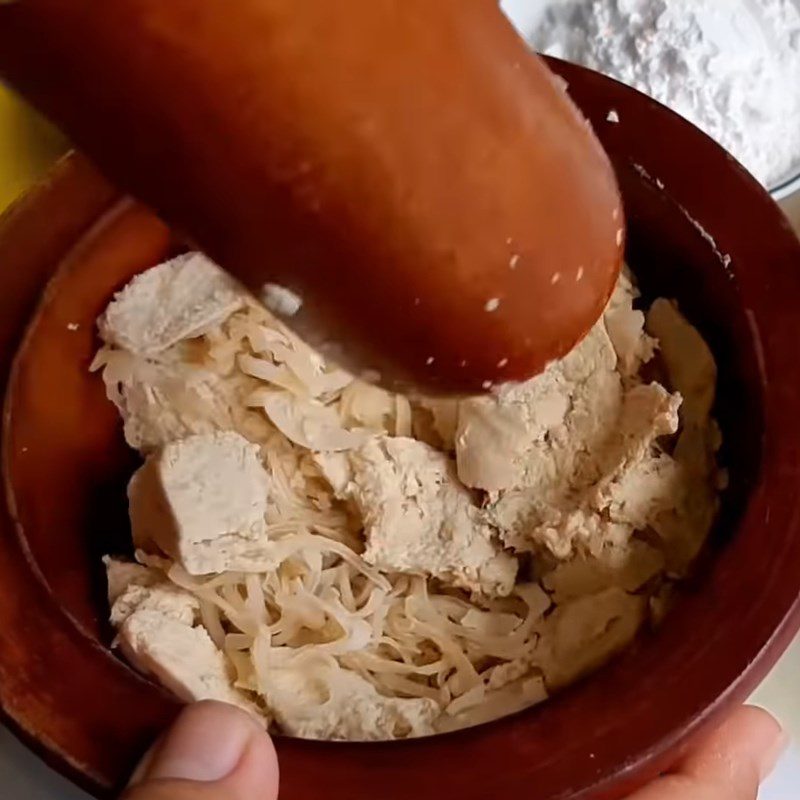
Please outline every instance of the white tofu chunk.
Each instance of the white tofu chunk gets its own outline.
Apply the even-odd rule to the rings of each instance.
[[[616,586],[595,594],[585,594],[570,602],[558,606],[544,623],[539,651],[536,655],[550,691],[565,686],[600,667],[632,642],[645,620],[647,601],[645,597],[629,594]]]
[[[188,702],[215,700],[228,703],[255,713],[255,708],[242,693],[234,688],[224,655],[216,646],[204,628],[192,626],[166,616],[156,610],[135,610],[120,627],[119,644],[125,656],[140,670],[157,678],[159,682],[182,700]]]
[[[367,542],[364,558],[383,571],[430,575],[458,587],[491,595],[507,595],[513,587],[517,568],[517,561],[500,548],[467,489],[458,482],[453,465],[448,457],[423,443],[409,438],[376,437],[358,449],[339,454],[321,453],[314,457],[338,496],[353,501],[362,515]]]
[[[139,610],[154,611],[188,625],[193,625],[199,611],[199,602],[192,594],[169,582],[161,572],[135,563],[106,558],[109,602],[111,606],[110,621],[115,628],[119,628],[130,615]]]
[[[166,582],[149,587],[133,584],[118,597],[111,608],[110,621],[115,627],[119,627],[129,616],[140,610],[154,611],[169,619],[173,619],[187,625],[192,625],[199,610],[199,603],[195,597],[188,592]]]
[[[269,477],[259,458],[259,448],[232,431],[193,436],[168,444],[148,458],[144,466],[134,474],[129,485],[130,513],[134,543],[139,548],[151,552],[156,548],[182,565],[192,576],[229,571],[261,571],[271,568],[265,520],[269,490]]]
[[[289,667],[270,670],[266,694],[270,710],[284,733],[302,738],[356,741],[375,741],[424,736],[434,732],[434,721],[440,714],[440,707],[431,699],[391,698],[380,695],[373,685],[351,670],[341,669],[330,675],[312,668]]]
[[[234,281],[206,256],[192,251],[139,274],[115,296],[98,323],[101,337],[107,342],[139,355],[154,356],[182,340],[197,337],[213,326],[220,323],[244,305],[246,294]]]
[[[105,555],[103,562],[106,568],[106,574],[108,586],[108,600],[111,605],[132,585],[151,586],[161,581],[161,575],[155,570],[134,562],[123,560]]]
[[[675,304],[662,298],[655,301],[647,314],[647,329],[659,342],[661,355],[667,370],[672,389],[680,393],[683,398],[682,416],[686,424],[706,425],[714,403],[717,383],[717,368],[713,355],[699,331],[685,319]]]
[[[665,560],[662,552],[640,540],[632,538],[625,543],[616,547],[606,547],[596,556],[580,554],[567,561],[560,562],[554,569],[543,576],[542,584],[551,593],[554,604],[568,603],[585,595],[598,594],[607,589],[618,587],[627,592],[637,592],[649,581],[664,570]]]
[[[544,494],[566,482],[574,471],[576,454],[594,451],[615,424],[622,396],[621,378],[616,370],[617,356],[601,319],[580,343],[565,358],[550,363],[544,372],[525,382],[500,385],[495,394],[467,399],[460,403],[455,443],[459,478],[465,485],[494,493],[534,485]]]
[[[640,296],[627,270],[623,270],[604,314],[604,321],[608,334],[618,358],[618,370],[625,379],[635,377],[642,365],[651,360],[657,348],[657,341],[644,332],[645,316],[643,312],[633,307],[634,301]]]
[[[172,619],[190,626],[194,623],[199,610],[199,602],[193,595],[165,581],[152,586],[132,584],[118,597],[111,608],[110,621],[117,628],[125,622],[132,614],[141,610],[153,611],[166,618]]]

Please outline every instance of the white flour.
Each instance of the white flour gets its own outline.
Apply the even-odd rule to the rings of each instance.
[[[647,93],[678,112],[712,136],[748,168],[763,184],[774,188],[800,170],[800,5],[792,0],[505,0],[506,9],[535,49],[599,70]]]

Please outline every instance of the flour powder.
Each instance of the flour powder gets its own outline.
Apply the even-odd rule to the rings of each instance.
[[[677,111],[717,140],[768,187],[775,188],[800,170],[800,0],[525,0],[523,32],[537,50],[591,67],[637,88]]]

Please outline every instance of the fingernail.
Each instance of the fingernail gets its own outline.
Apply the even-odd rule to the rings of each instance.
[[[781,758],[790,746],[791,742],[791,735],[783,730],[771,747],[767,748],[762,755],[760,765],[760,778],[762,782],[772,774]]]
[[[144,775],[136,775],[138,781],[157,779],[172,779],[211,782],[222,780],[234,772],[241,761],[255,735],[261,733],[256,724],[246,713],[234,707],[220,703],[206,702],[187,707],[153,752],[146,757]]]

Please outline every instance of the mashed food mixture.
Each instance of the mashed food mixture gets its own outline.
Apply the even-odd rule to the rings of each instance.
[[[497,386],[488,396],[460,400],[400,397],[360,381],[322,359],[204,256],[191,252],[141,274],[115,297],[98,323],[104,344],[94,361],[123,420],[126,439],[145,459],[128,486],[136,562],[107,558],[111,615],[123,654],[185,700],[217,698],[250,710],[282,733],[311,738],[369,740],[419,736],[483,722],[534,704],[607,661],[668,607],[670,594],[702,546],[716,513],[721,476],[714,460],[720,437],[711,416],[717,369],[707,346],[670,301],[657,300],[646,314],[633,308],[637,290],[624,274],[603,317],[573,351],[531,381]]]

